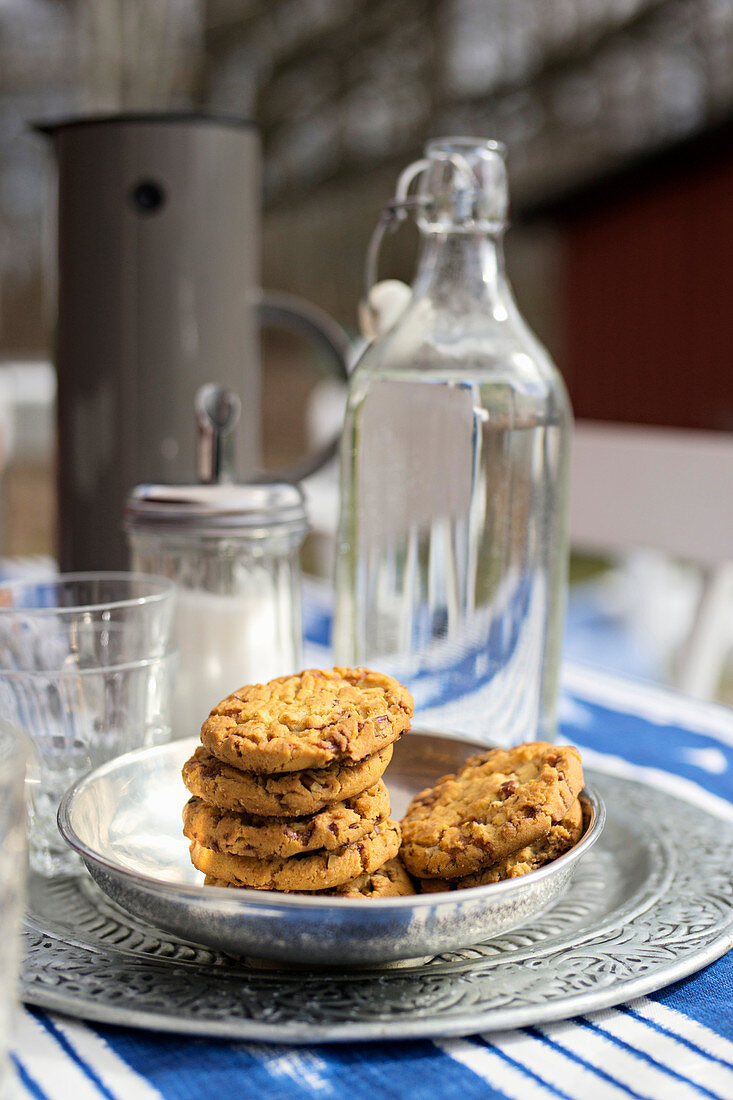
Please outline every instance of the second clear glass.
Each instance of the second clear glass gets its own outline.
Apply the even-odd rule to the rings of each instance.
[[[68,574],[0,585],[0,713],[25,732],[31,748],[28,771],[31,868],[46,876],[79,871],[79,860],[59,836],[55,814],[65,789],[85,771],[129,750],[170,740],[170,711],[176,655],[168,650],[176,587],[166,578],[127,573]]]

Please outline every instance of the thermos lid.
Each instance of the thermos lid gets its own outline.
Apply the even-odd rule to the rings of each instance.
[[[139,485],[130,494],[125,508],[124,525],[127,532],[174,533],[197,535],[262,537],[269,533],[305,534],[308,525],[303,492],[298,486],[285,482],[176,486],[147,484]]]

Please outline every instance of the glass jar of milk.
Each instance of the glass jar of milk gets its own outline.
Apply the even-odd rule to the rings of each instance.
[[[173,737],[195,736],[213,705],[243,685],[299,670],[302,658],[299,549],[308,526],[302,490],[289,483],[183,485],[179,486],[139,485],[128,499],[125,515],[132,570],[168,576],[179,585],[174,633],[179,652],[179,668],[173,702]]]

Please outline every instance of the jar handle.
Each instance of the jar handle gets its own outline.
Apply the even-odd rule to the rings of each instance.
[[[344,329],[322,309],[296,296],[282,292],[262,291],[257,305],[261,327],[280,328],[306,338],[325,353],[328,374],[344,381],[348,379],[351,343]],[[325,445],[299,461],[272,474],[273,478],[299,481],[318,470],[335,455],[338,444],[338,434]]]

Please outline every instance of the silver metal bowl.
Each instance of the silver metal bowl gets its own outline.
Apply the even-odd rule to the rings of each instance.
[[[598,794],[587,787],[581,796],[588,825],[582,839],[568,854],[523,877],[460,891],[381,899],[363,899],[293,895],[265,891],[204,886],[201,874],[190,863],[187,843],[181,831],[181,810],[188,796],[181,779],[181,767],[198,743],[194,738],[127,754],[101,767],[77,782],[66,794],[59,808],[58,825],[67,842],[79,852],[95,882],[122,908],[180,937],[238,955],[310,966],[357,967],[420,958],[482,942],[526,922],[562,895],[580,861],[600,836],[606,811]],[[413,796],[445,773],[456,771],[468,756],[487,747],[413,730],[399,741],[385,778],[392,798],[393,816],[400,818]]]

